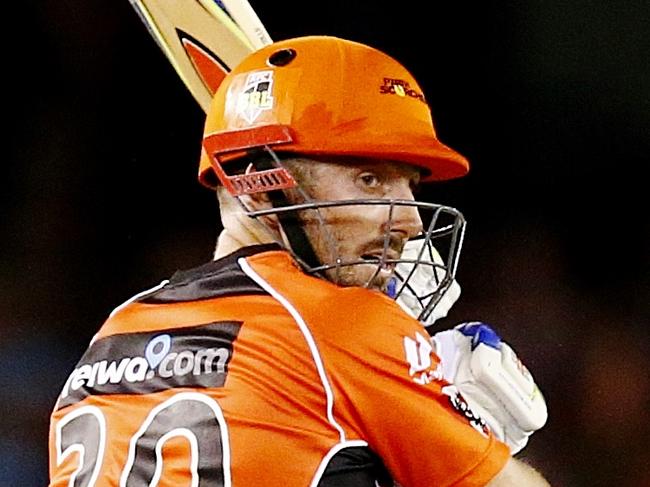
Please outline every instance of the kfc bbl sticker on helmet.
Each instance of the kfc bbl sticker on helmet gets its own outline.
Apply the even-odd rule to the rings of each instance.
[[[262,112],[273,108],[273,98],[272,94],[273,82],[273,71],[260,71],[247,74],[245,82],[237,97],[236,106],[236,114],[252,125],[258,119]]]

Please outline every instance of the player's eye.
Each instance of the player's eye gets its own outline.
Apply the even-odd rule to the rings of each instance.
[[[373,173],[369,172],[362,172],[358,177],[358,178],[366,188],[376,188],[380,185],[380,181],[377,175]]]

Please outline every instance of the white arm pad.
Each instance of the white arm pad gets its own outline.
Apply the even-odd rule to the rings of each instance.
[[[544,399],[528,369],[522,364],[510,346],[500,340],[497,334],[487,325],[477,322],[460,325],[453,329],[434,334],[433,341],[437,353],[441,359],[443,377],[456,386],[466,400],[470,408],[484,419],[497,438],[509,445],[512,454],[518,453],[527,444],[529,436],[547,422],[547,409]]]

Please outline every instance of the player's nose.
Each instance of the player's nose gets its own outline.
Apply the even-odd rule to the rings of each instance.
[[[399,205],[395,205],[392,218],[390,221],[386,222],[390,232],[394,234],[402,234],[407,240],[421,234],[423,228],[423,224],[419,213],[417,207],[413,206]]]
[[[400,234],[408,239],[420,234],[423,228],[423,224],[417,207],[413,205],[401,204],[393,203],[392,207],[389,211],[388,217],[384,228],[394,234]],[[404,184],[396,185],[390,197],[395,200],[399,200],[414,201],[415,199],[409,182],[405,182]]]

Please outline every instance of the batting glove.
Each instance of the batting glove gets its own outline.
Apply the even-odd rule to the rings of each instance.
[[[546,403],[531,374],[521,362],[511,347],[507,345],[489,325],[479,322],[471,322],[458,325],[453,329],[436,333],[432,340],[437,354],[440,358],[443,378],[455,385],[467,402],[470,408],[486,422],[497,438],[508,445],[513,455],[519,452],[526,446],[529,436],[545,424],[548,416]]]

